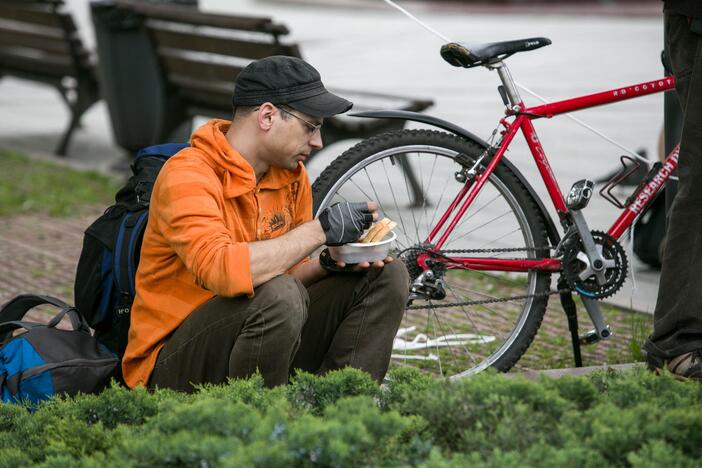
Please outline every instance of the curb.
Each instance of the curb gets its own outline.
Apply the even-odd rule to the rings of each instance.
[[[605,364],[596,366],[591,366],[576,368],[553,369],[537,371],[530,371],[524,372],[503,374],[506,379],[522,377],[528,380],[538,380],[542,377],[547,377],[556,379],[567,375],[574,376],[582,376],[589,375],[596,371],[615,372],[621,372],[630,371],[638,369],[645,369],[645,364],[642,362],[633,363],[610,365]]]

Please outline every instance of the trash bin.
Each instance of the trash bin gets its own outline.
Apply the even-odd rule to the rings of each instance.
[[[138,14],[117,7],[113,1],[95,1],[90,4],[95,33],[98,62],[98,72],[102,97],[106,101],[116,143],[134,155],[142,147],[160,143],[188,140],[193,122],[168,94],[161,76],[161,72],[157,57],[145,30],[142,26],[143,20]],[[171,3],[197,4],[197,0],[170,0]],[[140,69],[138,77],[133,72]]]

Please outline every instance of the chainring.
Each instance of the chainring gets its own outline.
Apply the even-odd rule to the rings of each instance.
[[[600,299],[612,296],[621,288],[626,279],[628,264],[626,253],[616,239],[604,232],[591,230],[596,247],[605,261],[605,284],[600,284],[591,268],[581,239],[577,238],[568,243],[563,256],[563,271],[570,288],[590,298]]]

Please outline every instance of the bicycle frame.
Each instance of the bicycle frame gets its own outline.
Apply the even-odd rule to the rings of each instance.
[[[498,63],[494,67],[500,75],[510,103],[507,107],[506,116],[499,121],[504,128],[499,146],[484,170],[473,179],[468,180],[429,235],[426,242],[433,244],[437,250],[441,249],[454,229],[500,162],[517,133],[522,131],[555,209],[561,220],[568,219],[569,210],[532,122],[541,118],[550,118],[565,113],[631,99],[668,90],[674,89],[675,81],[673,76],[597,93],[531,107],[525,107],[504,64]],[[677,166],[679,145],[668,156],[655,175],[647,179],[644,185],[639,187],[633,200],[629,200],[622,213],[608,230],[608,234],[619,239],[654,198]],[[560,271],[562,267],[559,259],[548,258],[532,259],[508,259],[469,257],[454,257],[445,264],[450,268],[513,272],[526,272],[532,270]],[[418,259],[419,264],[426,268],[426,260],[430,258],[430,254],[421,254]],[[511,123],[506,120],[511,117],[515,117]]]

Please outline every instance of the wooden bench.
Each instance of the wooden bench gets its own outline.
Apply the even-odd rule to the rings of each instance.
[[[282,43],[281,37],[289,33],[287,27],[264,17],[247,17],[205,13],[185,7],[148,4],[127,0],[119,0],[115,3],[119,9],[125,9],[141,17],[143,26],[147,31],[168,88],[172,94],[178,97],[184,117],[191,118],[197,115],[228,119],[232,117],[231,97],[236,76],[250,61],[272,55],[286,55],[302,57],[298,45]],[[326,145],[349,138],[364,138],[385,131],[404,128],[405,122],[401,120],[385,120],[353,118],[344,115],[326,119],[322,131],[322,138]],[[354,102],[354,111],[376,109],[390,109],[422,111],[434,103],[430,100],[409,98],[365,92],[334,89],[334,91]],[[158,141],[168,141],[168,135],[158,135]]]
[[[0,77],[8,75],[48,84],[56,88],[71,112],[70,122],[56,149],[57,154],[64,156],[72,133],[79,124],[81,116],[99,99],[98,84],[90,55],[84,47],[78,35],[77,28],[70,14],[65,11],[63,0],[0,0]]]

